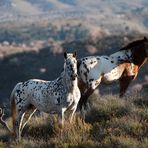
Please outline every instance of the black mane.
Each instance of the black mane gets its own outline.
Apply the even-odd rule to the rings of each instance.
[[[140,46],[141,45],[145,43],[146,42],[148,42],[148,40],[145,36],[144,39],[134,41],[130,43],[124,47],[120,49],[120,51],[124,50],[128,50],[133,48],[134,47]]]

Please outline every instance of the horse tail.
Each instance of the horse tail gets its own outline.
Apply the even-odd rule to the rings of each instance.
[[[18,83],[14,88],[12,91],[10,98],[11,106],[11,115],[12,119],[13,129],[14,134],[15,134],[15,130],[16,116],[16,106],[15,97],[15,93],[20,83]]]

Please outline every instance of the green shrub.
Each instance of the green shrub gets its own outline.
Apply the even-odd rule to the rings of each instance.
[[[148,98],[145,96],[141,96],[143,97],[139,97],[135,99],[134,100],[134,104],[138,106],[141,106],[148,107]]]
[[[114,117],[121,117],[126,115],[130,112],[130,108],[128,104],[127,105],[126,101],[122,100],[115,96],[113,96],[109,95],[111,96],[106,96],[102,99],[95,99],[97,98],[93,99],[92,97],[91,103],[92,101],[91,105],[91,109],[87,115],[86,117],[86,121],[92,123],[96,122],[100,122],[109,120]]]

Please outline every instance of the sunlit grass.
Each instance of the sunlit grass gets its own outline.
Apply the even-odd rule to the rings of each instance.
[[[90,99],[90,109],[87,113],[86,118],[86,123],[82,120],[79,113],[76,113],[75,118],[72,124],[67,121],[66,120],[65,125],[62,130],[58,127],[57,120],[57,116],[55,115],[42,114],[38,116],[33,117],[24,130],[22,136],[22,141],[18,142],[13,141],[7,132],[0,125],[0,147],[13,147],[17,148],[22,147],[30,147],[34,148],[43,147],[53,147],[60,148],[58,147],[66,148],[68,147],[73,148],[77,147],[88,148],[92,147],[111,148],[117,147],[130,148],[135,148],[140,146],[142,148],[148,148],[148,125],[147,121],[148,117],[148,112],[147,106],[143,104],[143,105],[135,103],[135,100],[139,100],[139,96],[135,96],[132,98],[125,99],[121,99],[118,97],[113,95],[109,95],[99,98],[94,95]],[[140,100],[145,101],[145,99],[141,95]],[[9,124],[11,123],[9,118]]]

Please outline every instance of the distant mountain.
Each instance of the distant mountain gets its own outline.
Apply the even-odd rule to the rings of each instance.
[[[136,0],[132,1],[126,0],[97,0],[93,1],[87,0],[83,1],[79,0],[0,0],[0,8],[4,7],[6,8],[5,10],[7,11],[7,8],[11,6],[12,10],[17,11],[21,13],[21,11],[23,12],[27,11],[25,9],[29,12],[31,8],[37,11],[38,10],[41,14],[41,12],[45,12],[56,9],[57,11],[60,9],[71,9],[71,8],[79,10],[86,10],[93,11],[97,10],[100,11],[100,9],[103,13],[103,11],[117,13],[123,13],[141,11],[146,11],[148,7],[148,1],[146,0]],[[19,7],[23,9],[22,10],[20,9],[19,11]],[[30,8],[26,8],[27,5]],[[34,11],[31,12],[34,13]]]
[[[23,21],[28,17],[32,16],[32,20],[34,21],[35,16],[39,16],[39,19],[48,18],[46,19],[55,18],[59,19],[60,15],[63,19],[67,17],[74,17],[72,16],[78,17],[81,21],[83,18],[83,22],[87,21],[87,24],[92,24],[98,26],[103,26],[104,28],[108,28],[110,31],[115,32],[120,29],[120,30],[125,31],[131,30],[140,32],[144,32],[143,33],[148,31],[148,1],[146,0],[136,0],[132,1],[126,0],[96,0],[92,1],[88,0],[81,1],[83,0],[0,0],[0,22],[10,21],[17,20],[18,16],[21,19],[22,16]]]

